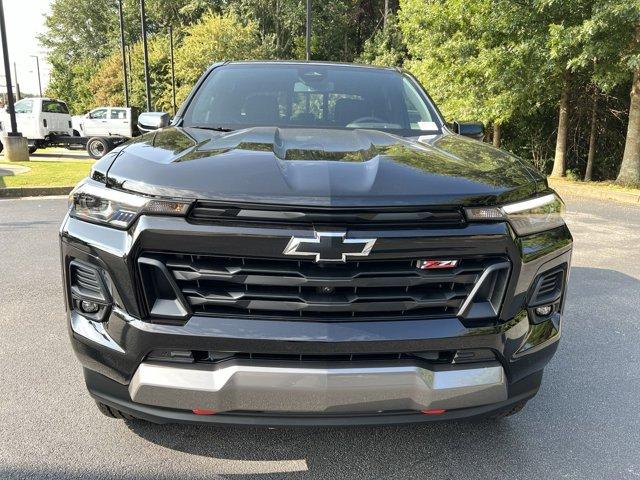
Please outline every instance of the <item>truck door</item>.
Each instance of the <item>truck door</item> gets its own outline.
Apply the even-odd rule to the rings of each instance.
[[[95,136],[105,135],[107,129],[107,118],[108,108],[98,108],[89,112],[84,120],[83,131],[84,129],[84,135],[88,137]]]
[[[109,134],[114,135],[123,136],[128,138],[132,137],[131,126],[131,120],[129,117],[127,109],[123,108],[111,108],[109,114]]]
[[[66,104],[63,102],[55,100],[42,100],[42,120],[46,120],[46,125],[45,129],[52,133],[63,134],[70,134],[71,132],[70,122],[71,118],[68,111]]]

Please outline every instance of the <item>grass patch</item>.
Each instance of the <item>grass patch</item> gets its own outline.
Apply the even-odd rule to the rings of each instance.
[[[8,176],[0,177],[0,188],[17,187],[54,187],[73,186],[89,174],[90,169],[94,162],[93,160],[60,161],[34,160],[24,162],[13,162],[0,165],[20,165],[30,168],[29,172],[13,176]]]

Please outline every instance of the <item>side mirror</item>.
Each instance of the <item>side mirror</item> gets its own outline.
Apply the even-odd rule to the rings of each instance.
[[[137,122],[138,128],[142,133],[146,133],[150,131],[166,127],[170,124],[170,118],[168,114],[164,112],[144,112],[139,115]]]
[[[453,131],[458,134],[472,138],[477,140],[482,141],[484,134],[484,125],[480,122],[463,122],[453,121]]]

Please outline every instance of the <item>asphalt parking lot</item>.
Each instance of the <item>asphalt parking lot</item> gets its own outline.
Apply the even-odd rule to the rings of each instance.
[[[474,421],[394,427],[277,429],[217,427],[167,426],[110,420],[100,414],[84,388],[81,371],[67,340],[60,282],[57,230],[66,207],[66,199],[42,199],[0,200],[0,479],[82,478],[173,479],[237,478],[314,479],[508,478],[629,479],[640,477],[640,207],[567,197],[567,219],[575,238],[575,252],[562,340],[559,351],[547,370],[541,391],[518,416],[498,421]]]

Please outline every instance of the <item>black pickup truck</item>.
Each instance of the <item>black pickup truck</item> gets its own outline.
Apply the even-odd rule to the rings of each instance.
[[[141,114],[138,125],[147,133],[116,148],[96,163],[89,177],[71,192],[69,210],[60,230],[63,276],[71,343],[83,367],[87,388],[105,415],[154,421],[280,425],[322,425],[418,422],[477,416],[507,416],[520,410],[538,391],[544,368],[557,349],[573,240],[562,218],[563,204],[541,175],[523,161],[476,139],[483,134],[481,123],[447,123],[418,82],[404,71],[346,64],[295,62],[229,62],[214,65],[203,75],[172,121],[158,112]]]

